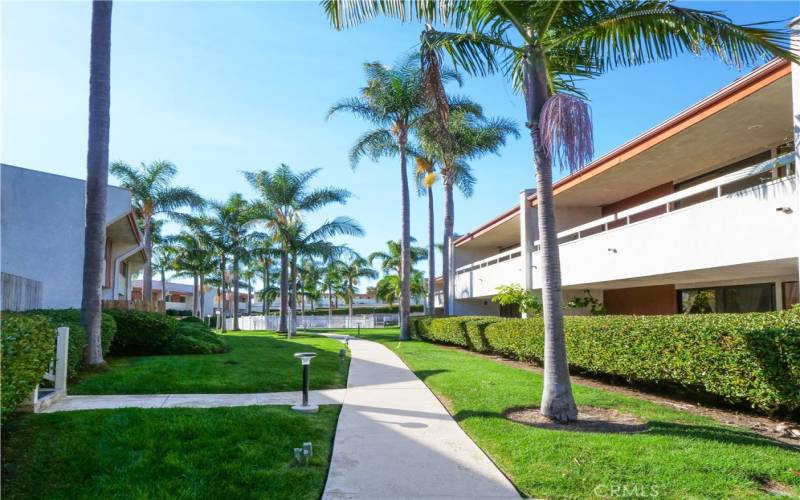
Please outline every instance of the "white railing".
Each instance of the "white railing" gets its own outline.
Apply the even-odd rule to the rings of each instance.
[[[770,160],[731,173],[720,177],[656,199],[631,208],[589,222],[558,233],[557,237],[559,241],[572,236],[572,240],[584,238],[609,230],[609,224],[620,221],[625,223],[611,229],[614,229],[630,224],[631,217],[656,208],[664,208],[666,212],[674,211],[673,206],[676,202],[690,198],[694,196],[711,192],[716,199],[723,196],[722,187],[763,173],[782,166],[786,167],[794,161],[795,152],[791,152]],[[538,250],[541,240],[535,240],[533,249]],[[591,234],[582,235],[586,232]]]
[[[456,269],[456,274],[460,274],[507,261],[519,257],[521,254],[521,250],[519,246],[511,249],[471,263]]]
[[[368,314],[351,316],[345,315],[308,315],[296,317],[297,327],[301,329],[322,328],[344,329],[357,328],[371,328],[389,326],[397,326],[399,322],[399,314]],[[279,316],[245,316],[239,318],[239,329],[244,330],[277,330],[279,325]],[[226,318],[226,328],[230,331],[233,327],[233,318]]]

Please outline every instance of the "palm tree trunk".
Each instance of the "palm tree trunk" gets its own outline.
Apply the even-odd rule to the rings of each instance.
[[[452,299],[450,292],[451,287],[450,280],[451,269],[450,268],[450,243],[453,237],[454,223],[453,180],[445,178],[443,181],[445,193],[445,212],[444,223],[442,276],[443,274],[443,307],[445,316],[449,315],[450,311],[450,303]]]
[[[400,340],[410,340],[410,326],[409,322],[410,310],[410,271],[411,267],[410,256],[410,204],[408,183],[406,150],[406,135],[407,131],[403,130],[398,141],[400,156],[401,190],[401,226],[402,230],[401,249],[401,268],[402,272],[400,276],[401,282],[400,313]]]
[[[251,278],[248,278],[247,287],[248,291],[248,295],[247,310],[248,316],[252,315],[252,289]]]
[[[281,267],[280,272],[280,308],[279,312],[280,316],[279,321],[278,332],[285,333],[287,332],[288,295],[288,256],[286,250],[281,250],[280,263]]]
[[[232,266],[233,268],[232,272],[233,280],[233,291],[234,295],[233,300],[233,331],[240,331],[238,319],[239,311],[239,284],[238,261],[238,257],[234,255],[232,262]]]
[[[273,304],[267,304],[267,294],[269,294],[269,261],[264,260],[264,278],[261,280],[264,285],[264,295],[261,301],[265,304],[262,311],[264,314],[264,328],[266,328],[267,322],[267,316],[269,316],[269,307]]]
[[[328,325],[330,327],[332,323],[333,299],[332,286],[329,285],[328,290],[329,294],[328,305],[328,313],[329,318]]]
[[[295,322],[296,310],[297,276],[296,257],[294,254],[291,259],[290,272],[290,284],[291,290],[289,295],[288,314],[289,318],[288,325],[288,338],[292,338],[296,333],[296,320]]]
[[[162,299],[165,303],[166,306],[167,296],[167,287],[165,277],[165,269],[162,267],[160,270],[161,283],[162,293]]]
[[[193,273],[193,284],[192,315],[198,317],[199,317],[198,311],[199,303],[199,298],[198,294],[199,286],[199,278],[197,273]]]
[[[542,415],[557,421],[574,421],[577,417],[577,408],[572,394],[563,325],[560,264],[553,195],[551,158],[542,144],[540,132],[540,117],[542,107],[549,96],[548,86],[545,79],[546,71],[541,52],[532,47],[527,47],[525,61],[524,87],[528,121],[533,148],[537,182],[537,203],[541,252],[542,296],[544,327],[544,379],[540,410]]]
[[[225,275],[226,265],[226,257],[222,253],[220,262],[221,284],[222,307],[221,318],[221,329],[222,333],[227,332],[226,321],[227,307],[228,309],[227,299],[226,295],[227,295]]]
[[[143,284],[142,288],[143,292],[143,300],[149,303],[153,301],[152,290],[152,222],[150,218],[145,218],[144,223],[144,233],[143,237],[144,241],[144,248],[146,256],[146,261],[143,270]]]
[[[353,312],[353,303],[354,289],[352,288],[352,284],[351,282],[351,287],[348,292],[348,312],[351,323],[352,322]]]
[[[435,252],[435,224],[434,215],[433,192],[432,187],[427,187],[428,203],[428,235],[429,239],[428,250],[428,274],[429,278],[428,289],[428,314],[433,316],[435,309]]]
[[[82,287],[81,322],[86,331],[87,343],[84,355],[87,365],[94,366],[104,365],[101,338],[101,294],[106,234],[106,214],[110,121],[110,57],[112,1],[94,1],[92,7],[89,118],[85,212],[84,259]]]
[[[199,276],[199,304],[198,317],[204,320],[204,303],[205,299],[204,284],[204,277],[202,273]]]

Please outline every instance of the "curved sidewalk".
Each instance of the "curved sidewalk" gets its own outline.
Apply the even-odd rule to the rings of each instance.
[[[351,360],[347,390],[337,426],[331,463],[322,499],[487,498],[520,498],[515,488],[475,443],[468,437],[424,383],[389,349],[378,343],[350,337]]]

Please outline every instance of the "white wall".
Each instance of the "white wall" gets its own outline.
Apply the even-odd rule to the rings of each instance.
[[[784,206],[794,207],[796,202],[796,180],[784,178],[770,183],[598,234],[560,245],[562,284],[568,286],[646,276],[797,257],[798,251],[794,243],[800,230],[800,218],[796,209],[789,215],[775,209]],[[541,288],[540,275],[533,269],[534,288]],[[540,259],[538,252],[534,257],[534,264]]]
[[[60,308],[79,307],[81,302],[85,215],[85,181],[6,165],[0,165],[0,251],[1,257],[0,268],[4,272],[43,282],[43,308]],[[122,188],[109,187],[107,211],[108,220],[113,220],[130,211],[130,193]]]

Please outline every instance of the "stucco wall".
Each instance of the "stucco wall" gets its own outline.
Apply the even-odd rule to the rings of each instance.
[[[85,215],[84,211],[85,181],[6,165],[0,165],[0,247],[2,271],[43,282],[43,308],[79,307],[81,300]],[[107,207],[108,220],[114,220],[130,211],[130,195],[127,190],[110,186]]]

